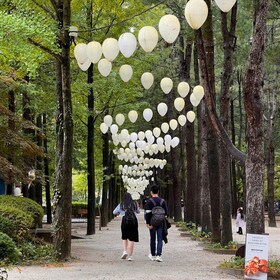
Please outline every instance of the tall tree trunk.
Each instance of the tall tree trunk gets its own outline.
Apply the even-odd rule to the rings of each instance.
[[[264,221],[264,152],[263,129],[262,125],[263,119],[263,69],[262,71],[265,45],[266,26],[268,5],[268,0],[260,0],[259,4],[256,8],[256,14],[253,35],[252,44],[249,55],[248,63],[245,75],[244,84],[244,102],[247,115],[247,155],[245,164],[246,172],[246,196],[247,204],[246,215],[247,219],[246,228],[247,233],[261,234],[265,232]]]

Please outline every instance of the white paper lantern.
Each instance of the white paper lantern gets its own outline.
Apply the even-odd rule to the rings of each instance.
[[[117,124],[120,126],[124,123],[125,119],[124,115],[120,113],[116,115],[115,119]]]
[[[174,130],[178,127],[178,123],[177,120],[173,119],[171,121],[170,119],[169,125],[172,130]]]
[[[103,120],[105,124],[109,127],[111,126],[113,119],[111,115],[107,115],[103,118],[105,119]]]
[[[91,60],[90,62],[89,58],[86,62],[82,63],[80,63],[77,61],[79,68],[83,71],[87,71],[91,64]]]
[[[160,128],[156,127],[153,129],[153,134],[156,138],[160,136],[161,132]]]
[[[131,66],[127,64],[123,65],[122,65],[119,70],[119,74],[121,78],[124,82],[128,82],[131,78],[133,74],[133,70]]]
[[[158,42],[158,33],[156,29],[154,27],[150,26],[145,26],[140,29],[138,35],[138,40],[140,45],[146,53],[147,52],[152,52],[153,50],[156,46]]]
[[[188,83],[186,82],[180,82],[178,85],[177,90],[179,94],[182,98],[185,98],[188,94],[190,90],[190,87]]]
[[[128,114],[128,116],[129,120],[133,123],[135,123],[138,117],[138,115],[137,111],[133,110],[131,110]]]
[[[138,139],[141,141],[143,141],[145,137],[145,133],[143,131],[139,131],[141,132],[138,132]]]
[[[199,105],[200,101],[200,100],[196,98],[194,94],[192,93],[190,96],[190,101],[193,106],[196,107]]]
[[[115,38],[109,38],[105,39],[102,45],[102,51],[104,56],[107,60],[112,61],[116,58],[119,53],[119,49],[118,42]]]
[[[160,116],[165,116],[166,112],[167,114],[168,109],[167,105],[164,103],[159,103],[157,107],[157,110]]]
[[[105,77],[107,77],[110,73],[112,69],[112,63],[105,58],[101,59],[98,63],[98,69],[101,75]]]
[[[95,41],[91,41],[93,42],[88,43],[86,47],[86,51],[88,58],[91,62],[95,64],[101,59],[102,53],[102,47],[100,43]]]
[[[146,72],[142,74],[141,78],[141,82],[144,88],[147,90],[152,86],[154,81],[154,77],[153,77],[152,73]]]
[[[230,11],[236,2],[236,0],[215,0],[216,3],[220,10],[226,13]]]
[[[107,133],[108,129],[108,127],[105,123],[101,123],[100,128],[100,129],[103,134]]]
[[[193,93],[193,94],[197,100],[201,100],[204,96],[204,88],[200,85],[196,85],[198,86],[195,86],[192,93]]]
[[[159,146],[163,145],[164,143],[164,139],[161,137],[159,137],[159,139],[158,137],[156,141]]]
[[[196,30],[198,29],[203,25],[207,18],[208,14],[208,7],[204,0],[189,0],[191,1],[187,2],[185,9],[185,16],[187,21],[191,28]]]
[[[21,194],[21,189],[19,187],[15,187],[14,190],[14,196],[20,196]]]
[[[173,82],[170,78],[166,77],[162,79],[160,83],[161,88],[164,93],[167,94],[172,90],[173,86]]]
[[[180,23],[177,17],[169,14],[162,17],[161,18],[159,22],[159,32],[164,40],[168,43],[173,43],[177,38],[179,34],[180,30]]]
[[[145,110],[144,108],[143,114],[143,118],[148,122],[152,119],[153,115],[153,111],[151,109],[147,108]]]
[[[133,142],[136,142],[138,138],[138,137],[137,133],[133,132],[132,132],[130,136],[130,140]]]
[[[118,44],[120,52],[127,58],[131,57],[135,51],[137,46],[137,40],[133,33],[126,32],[121,35],[118,40]]]
[[[114,135],[116,135],[118,131],[118,126],[116,124],[112,124],[110,127],[110,132]]]
[[[175,109],[179,112],[183,110],[185,106],[185,102],[183,98],[179,97],[174,100],[174,105]]]
[[[185,115],[180,115],[178,118],[178,123],[182,126],[184,126],[186,124],[186,120],[187,120]]]
[[[195,119],[195,115],[196,116],[194,112],[192,111],[190,111],[187,113],[187,117],[188,121],[192,123]]]
[[[171,143],[170,143],[172,148],[174,148],[178,145],[180,141],[178,137],[174,137],[171,141]]]
[[[167,133],[169,129],[169,124],[165,122],[161,124],[161,129],[163,133]]]
[[[84,43],[80,43],[76,45],[74,49],[74,55],[77,61],[82,64],[86,62],[88,59],[87,53],[86,51],[87,45]]]
[[[166,145],[170,145],[172,139],[170,135],[168,134],[167,133],[164,137],[165,146]]]

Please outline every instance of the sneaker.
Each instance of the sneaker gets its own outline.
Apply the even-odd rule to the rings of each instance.
[[[151,261],[155,261],[156,259],[156,257],[154,256],[152,256],[151,252],[148,256]]]
[[[121,259],[126,259],[128,255],[129,254],[125,251],[124,251],[121,257]]]
[[[157,256],[156,259],[157,262],[163,262],[163,260],[161,256]]]
[[[127,260],[130,261],[134,260],[133,259],[132,256],[129,256]]]

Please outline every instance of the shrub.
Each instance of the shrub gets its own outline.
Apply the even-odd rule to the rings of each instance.
[[[0,232],[2,232],[6,234],[12,238],[16,237],[15,236],[16,229],[16,225],[10,220],[9,219],[2,216],[0,216]]]
[[[33,222],[31,226],[31,227],[35,227],[41,224],[44,213],[43,208],[36,202],[35,201],[28,198],[23,197],[19,197],[8,195],[0,195],[0,205],[8,205],[20,209],[25,212],[29,214],[33,217]]]
[[[0,259],[1,263],[9,264],[10,263],[17,263],[19,259],[20,255],[20,253],[16,246],[15,242],[7,235],[4,233],[0,232]]]

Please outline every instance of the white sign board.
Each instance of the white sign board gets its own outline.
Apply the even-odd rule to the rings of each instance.
[[[267,280],[268,262],[268,251],[269,235],[265,234],[247,234],[246,239],[245,267],[244,274],[245,279],[250,279]]]

